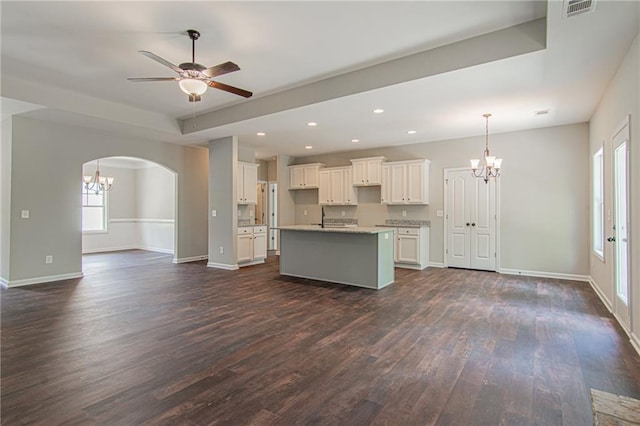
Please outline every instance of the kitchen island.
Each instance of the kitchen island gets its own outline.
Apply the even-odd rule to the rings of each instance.
[[[280,274],[285,275],[313,279],[375,289],[380,289],[394,282],[394,230],[390,228],[372,227],[321,227],[317,225],[278,226],[280,233]]]

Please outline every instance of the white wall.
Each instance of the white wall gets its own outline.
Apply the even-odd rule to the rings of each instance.
[[[631,281],[630,285],[632,318],[631,331],[636,347],[640,349],[640,148],[640,34],[634,41],[629,51],[606,90],[590,122],[590,156],[604,144],[605,162],[605,182],[612,182],[611,149],[611,139],[613,133],[627,115],[630,115],[630,152],[629,165],[630,177],[629,182],[630,206],[630,246],[631,250],[630,267]],[[605,243],[605,262],[590,253],[590,274],[595,285],[610,305],[614,297],[614,288],[612,266],[613,260],[611,246]],[[605,185],[605,206],[613,206],[613,194],[606,191],[608,184]],[[605,223],[606,236],[611,234],[612,222],[608,219]]]
[[[206,149],[182,146],[111,133],[104,131],[22,117],[13,116],[11,132],[11,188],[9,265],[2,264],[0,275],[6,285],[20,285],[81,275],[81,207],[78,187],[82,174],[82,164],[94,159],[115,156],[127,156],[145,159],[162,165],[176,172],[178,181],[176,258],[181,261],[207,257],[207,192],[208,158]],[[20,219],[21,209],[30,209],[31,215],[29,220]],[[54,264],[45,264],[44,260],[47,255],[54,256]],[[44,191],[42,185],[43,181],[49,184]],[[3,228],[2,238],[9,233]],[[9,197],[3,189],[2,198]],[[2,228],[7,227],[3,219]]]
[[[501,199],[500,268],[504,270],[573,276],[584,279],[589,273],[588,246],[589,236],[588,219],[588,127],[585,123],[500,134],[490,134],[490,148],[495,155],[504,158],[501,180]],[[296,159],[296,163],[323,162],[328,166],[349,165],[349,159],[383,155],[390,161],[421,158],[430,159],[430,204],[426,206],[380,206],[379,187],[359,189],[359,205],[355,207],[327,207],[327,217],[339,217],[344,209],[347,217],[356,217],[361,225],[383,224],[386,218],[400,219],[402,210],[407,210],[406,219],[431,220],[430,262],[437,264],[444,263],[444,218],[436,215],[436,210],[444,210],[444,168],[468,167],[469,158],[479,158],[484,147],[484,136],[407,145],[398,147],[347,152],[334,155],[305,157]],[[290,191],[295,199],[296,223],[318,223],[320,219],[320,208],[317,204],[317,190]],[[306,208],[308,216],[302,215]]]
[[[108,193],[108,223],[106,232],[90,233],[83,233],[83,253],[87,253],[134,249],[141,249],[174,254],[175,232],[174,218],[175,214],[175,175],[168,170],[148,162],[145,168],[100,167],[102,175],[115,177],[113,188]],[[95,172],[95,165],[84,165],[84,174],[91,175]]]

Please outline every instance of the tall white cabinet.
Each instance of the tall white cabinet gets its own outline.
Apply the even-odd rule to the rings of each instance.
[[[236,192],[237,196],[236,199],[238,204],[257,204],[257,176],[258,164],[250,163],[238,162],[237,173],[237,188]]]

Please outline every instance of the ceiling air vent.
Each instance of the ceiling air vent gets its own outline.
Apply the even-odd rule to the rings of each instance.
[[[564,11],[563,18],[569,18],[577,16],[583,14],[593,12],[595,9],[596,0],[564,0]]]

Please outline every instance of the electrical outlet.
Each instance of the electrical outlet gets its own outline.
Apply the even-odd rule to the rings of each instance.
[[[219,250],[220,254],[224,254],[224,247],[222,246],[220,246]]]
[[[306,216],[308,215],[308,210],[305,209],[303,212],[303,215]]]
[[[254,217],[255,214],[253,210],[250,210],[249,212],[249,216],[252,217]]]
[[[45,258],[45,264],[53,264],[53,256],[51,255],[47,255]]]
[[[343,217],[347,214],[346,213],[343,209],[341,212],[341,216]]]
[[[402,217],[406,217],[407,215],[407,214],[406,210],[402,210]]]
[[[237,212],[237,216],[240,217],[242,216],[242,213],[239,209]]]
[[[436,214],[438,218],[439,217],[443,217],[443,215],[444,217],[443,210],[437,210]]]
[[[212,210],[212,217],[216,217],[217,215],[217,210]]]

